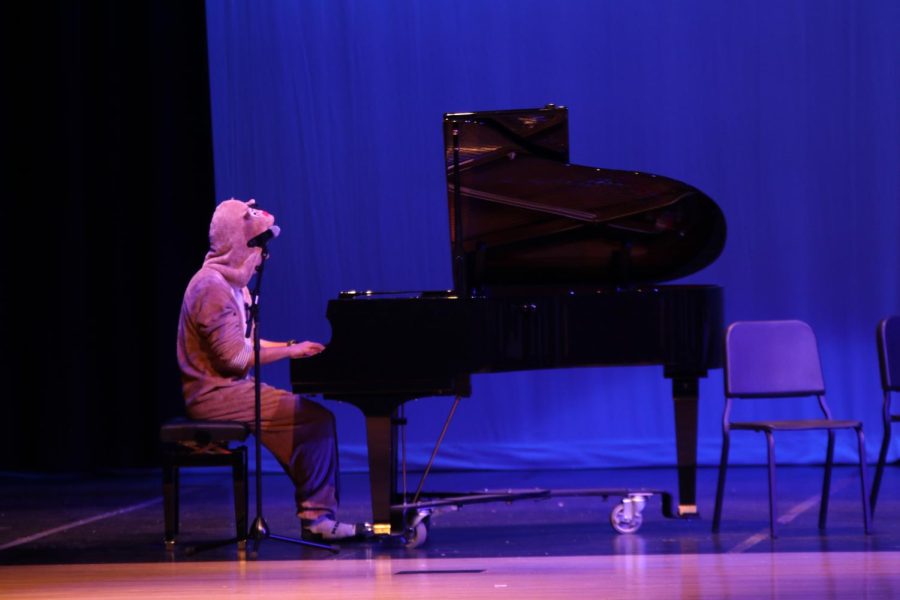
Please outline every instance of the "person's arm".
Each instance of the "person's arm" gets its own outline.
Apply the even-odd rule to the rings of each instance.
[[[238,312],[238,306],[230,289],[221,285],[216,285],[216,279],[203,287],[194,299],[195,311],[199,325],[204,336],[208,341],[212,362],[220,374],[244,376],[254,364],[254,357],[252,339],[245,337],[245,321]],[[275,342],[260,339],[260,361],[262,365],[286,358],[299,358],[319,353],[324,349],[324,345],[314,342]]]
[[[326,348],[322,344],[310,341],[296,342],[292,340],[288,342],[274,342],[260,339],[260,361],[263,365],[287,358],[302,358],[314,355],[319,353]]]

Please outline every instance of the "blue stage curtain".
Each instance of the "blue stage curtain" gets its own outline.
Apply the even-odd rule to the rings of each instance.
[[[720,204],[730,225],[726,247],[718,261],[687,281],[725,286],[727,320],[793,318],[807,320],[818,333],[831,406],[835,416],[864,419],[872,457],[880,440],[880,398],[874,331],[879,318],[900,311],[900,68],[900,4],[892,0],[765,0],[749,2],[649,0],[613,1],[473,0],[437,2],[410,0],[323,0],[264,2],[218,0],[207,5],[217,196],[252,198],[275,214],[284,234],[271,246],[261,317],[264,337],[330,340],[325,304],[346,289],[399,290],[445,289],[452,286],[440,118],[446,112],[534,107],[553,102],[570,107],[571,161],[587,165],[658,173],[696,185]],[[529,372],[474,376],[473,393],[458,412],[437,465],[456,468],[551,468],[674,464],[674,429],[669,384],[658,367]],[[716,370],[701,384],[699,460],[715,465],[721,441],[722,373]],[[410,460],[423,463],[452,400],[427,398],[408,405]],[[339,415],[343,468],[365,468],[363,420],[355,408],[327,402]],[[779,459],[801,463],[822,461],[822,444],[786,439],[779,441]],[[734,438],[735,462],[763,462],[765,445],[748,434]],[[288,387],[287,365],[267,367],[265,379]],[[839,440],[838,460],[854,459],[850,438]]]

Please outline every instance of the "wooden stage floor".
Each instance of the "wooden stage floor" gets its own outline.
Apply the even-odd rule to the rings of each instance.
[[[233,536],[230,479],[221,472],[183,472],[182,532],[174,552],[165,550],[159,472],[146,471],[85,476],[0,473],[0,599],[186,598],[235,597],[339,599],[344,598],[808,598],[900,598],[900,469],[887,469],[871,536],[863,533],[858,483],[853,467],[836,468],[827,531],[816,529],[820,468],[779,466],[779,538],[768,537],[765,468],[736,466],[730,469],[721,533],[709,531],[717,470],[700,469],[698,487],[701,517],[687,520],[663,518],[658,497],[650,500],[639,532],[619,535],[609,526],[609,513],[618,498],[570,497],[475,505],[434,517],[426,545],[413,549],[380,541],[344,545],[337,554],[269,539],[263,541],[255,557],[232,544],[195,554],[185,552],[192,545]],[[614,487],[675,489],[675,469],[435,473],[428,488],[446,490],[600,488]],[[265,518],[273,534],[298,536],[299,524],[293,515],[291,487],[285,476],[273,473],[264,475]],[[361,521],[368,517],[367,474],[344,474],[341,518]]]

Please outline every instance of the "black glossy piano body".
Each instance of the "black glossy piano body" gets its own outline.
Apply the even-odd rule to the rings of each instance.
[[[672,382],[679,481],[679,515],[696,515],[695,485],[698,383],[709,369],[721,366],[722,288],[714,285],[660,285],[701,269],[719,256],[725,241],[725,221],[719,208],[699,190],[666,177],[572,165],[568,161],[568,114],[565,108],[552,108],[445,115],[444,126],[454,290],[408,294],[344,293],[328,304],[327,315],[332,327],[332,339],[322,354],[290,363],[293,390],[354,403],[366,416],[374,522],[384,531],[401,532],[405,516],[394,508],[409,500],[397,493],[397,408],[410,399],[432,396],[469,396],[472,374],[524,370],[621,365],[660,365]]]

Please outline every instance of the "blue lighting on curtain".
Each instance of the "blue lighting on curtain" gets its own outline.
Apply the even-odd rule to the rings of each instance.
[[[403,290],[445,289],[452,286],[440,119],[444,112],[535,107],[551,102],[570,107],[571,161],[592,166],[659,173],[699,187],[722,207],[730,228],[725,251],[714,264],[687,281],[725,286],[727,320],[793,318],[807,320],[818,334],[830,404],[836,417],[864,419],[872,459],[882,434],[874,325],[885,315],[900,312],[900,3],[892,1],[812,0],[743,2],[643,0],[625,2],[518,0],[427,2],[412,0],[312,0],[293,2],[215,1],[207,4],[217,196],[253,198],[276,216],[284,234],[271,245],[261,316],[264,337],[330,340],[325,304],[346,289]],[[537,468],[672,465],[676,460],[670,385],[659,368],[600,368],[474,376],[472,397],[462,402],[437,464],[442,467]],[[410,459],[423,463],[451,404],[450,398],[426,398],[408,405]],[[701,383],[699,461],[715,465],[721,443],[722,375],[717,370]],[[364,423],[356,408],[328,402],[339,416],[343,468],[365,469]],[[824,444],[779,440],[779,460],[800,463],[822,461]],[[733,462],[764,462],[764,444],[750,434],[734,438]],[[265,379],[287,388],[287,364],[267,369]],[[838,460],[855,460],[854,440],[838,438]],[[896,438],[890,458],[900,454]]]

